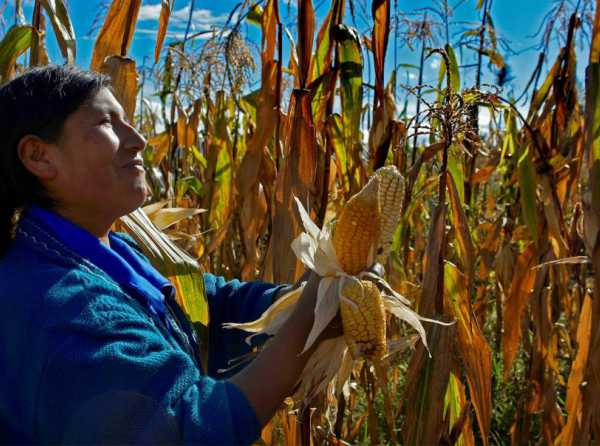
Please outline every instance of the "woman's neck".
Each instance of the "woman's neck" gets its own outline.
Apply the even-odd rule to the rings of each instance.
[[[67,208],[62,207],[53,209],[57,214],[82,228],[94,236],[98,238],[101,242],[110,247],[110,244],[108,235],[111,227],[114,221],[107,218],[101,218],[90,212],[73,211]]]

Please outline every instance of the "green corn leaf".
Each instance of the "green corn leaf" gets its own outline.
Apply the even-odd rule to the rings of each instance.
[[[359,36],[355,30],[342,25],[336,27],[335,37],[339,46],[339,54],[341,71],[340,75],[341,85],[341,102],[346,146],[350,147],[359,140],[360,130],[360,121],[362,106],[362,76],[363,64]]]
[[[246,19],[249,23],[254,25],[260,28],[262,25],[262,19],[264,10],[259,3],[254,3],[256,4],[251,5],[248,13]]]
[[[461,147],[455,144],[449,147],[448,165],[448,169],[454,179],[458,192],[460,198],[460,202],[464,207],[464,173],[462,157],[463,152]]]
[[[0,44],[0,80],[7,81],[16,63],[16,59],[31,47],[33,40],[33,34],[35,31],[33,27],[26,25],[22,26],[13,26],[5,35]]]
[[[205,293],[204,286],[203,272],[199,264],[185,252],[179,248],[151,222],[149,218],[140,208],[121,218],[120,221],[125,229],[139,244],[141,249],[153,265],[174,284],[177,290],[177,301],[183,311],[192,323],[199,337],[203,356],[201,359],[205,368],[207,364],[208,344],[208,325],[209,321],[208,304]]]
[[[538,227],[536,201],[536,184],[537,186],[536,174],[529,148],[522,149],[517,162],[519,181],[519,185],[521,197],[521,206],[524,220],[528,227],[533,240],[537,243],[538,237],[537,225]]]
[[[450,69],[450,75],[451,87],[454,92],[458,92],[460,89],[460,75],[459,68],[456,56],[452,46],[446,44],[445,48],[446,52],[447,52],[450,64],[449,71]]]
[[[591,177],[592,207],[596,215],[600,215],[600,63],[591,63],[588,67],[586,73],[587,92],[586,95],[586,122],[589,127],[588,129],[587,144],[589,144],[591,156]]]

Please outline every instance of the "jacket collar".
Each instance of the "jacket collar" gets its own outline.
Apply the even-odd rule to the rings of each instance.
[[[122,239],[115,233],[109,233],[110,248],[90,233],[55,213],[38,207],[33,206],[24,211],[19,224],[19,229],[22,235],[28,235],[44,247],[46,251],[52,251],[72,266],[83,267],[99,270],[115,282],[122,288],[144,302],[153,313],[165,316],[165,295],[172,295],[175,291],[173,285],[149,264]]]

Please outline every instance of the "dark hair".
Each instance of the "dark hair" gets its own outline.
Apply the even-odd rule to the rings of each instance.
[[[19,76],[0,87],[0,257],[5,252],[12,239],[16,212],[29,205],[35,204],[47,208],[53,208],[53,203],[35,176],[24,167],[17,153],[17,144],[26,135],[35,135],[47,142],[56,142],[62,132],[65,120],[83,104],[103,88],[110,86],[109,79],[102,74],[86,71],[70,66],[49,65],[32,69]]]

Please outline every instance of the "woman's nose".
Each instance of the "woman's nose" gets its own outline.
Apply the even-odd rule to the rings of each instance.
[[[144,136],[139,133],[136,128],[127,123],[127,131],[128,133],[126,143],[126,147],[137,151],[141,151],[146,147],[147,141]]]

